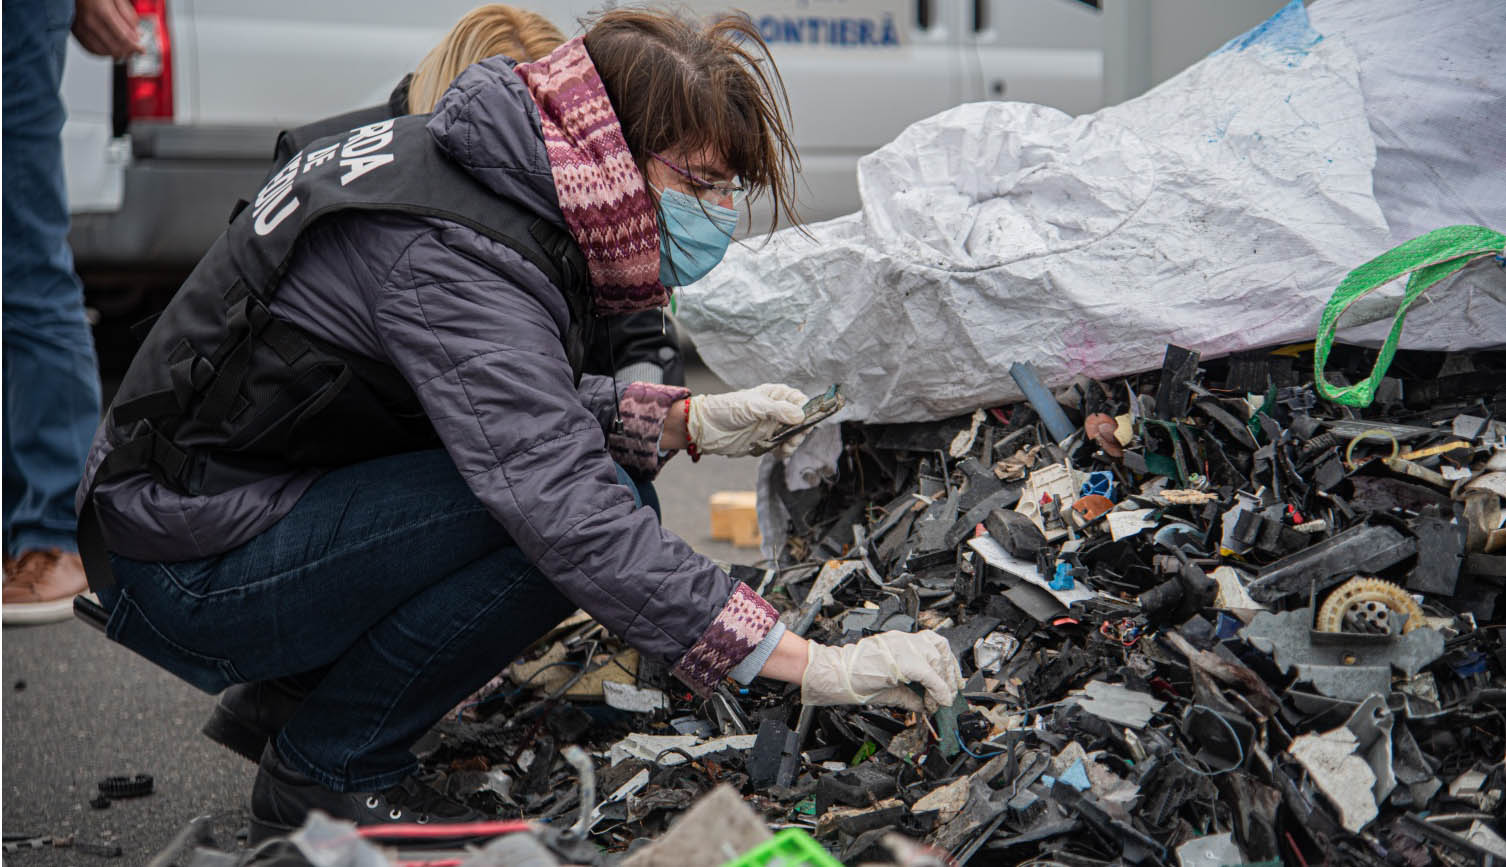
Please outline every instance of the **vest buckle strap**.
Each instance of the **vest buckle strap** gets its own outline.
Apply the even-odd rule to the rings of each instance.
[[[151,460],[163,474],[186,489],[186,472],[190,464],[190,454],[177,446],[167,437],[153,429],[151,436]]]

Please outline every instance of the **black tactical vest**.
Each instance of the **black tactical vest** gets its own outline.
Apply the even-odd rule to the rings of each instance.
[[[213,495],[292,468],[337,466],[437,445],[437,438],[410,386],[392,366],[336,347],[267,310],[301,235],[324,216],[347,211],[398,212],[432,216],[465,225],[509,247],[539,268],[564,294],[571,316],[566,351],[578,380],[585,353],[585,330],[592,320],[585,258],[564,228],[524,210],[486,188],[440,151],[425,127],[428,116],[406,116],[312,142],[272,176],[253,202],[245,203],[153,325],[128,370],[105,420],[113,448],[98,470],[92,484],[145,470],[166,487],[184,495]],[[108,568],[92,507],[92,486],[80,520],[80,546],[92,582]]]

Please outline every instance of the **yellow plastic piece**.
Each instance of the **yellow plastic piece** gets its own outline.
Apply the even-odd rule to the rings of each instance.
[[[1369,438],[1388,438],[1392,446],[1391,459],[1397,458],[1400,451],[1400,446],[1395,436],[1386,431],[1377,429],[1371,429],[1363,432],[1351,439],[1344,452],[1344,463],[1347,469],[1354,470],[1356,466],[1352,459],[1353,451],[1356,445],[1363,440]]]
[[[1431,447],[1402,453],[1397,457],[1402,460],[1413,461],[1461,449],[1472,449],[1472,444],[1462,441],[1454,441]]]

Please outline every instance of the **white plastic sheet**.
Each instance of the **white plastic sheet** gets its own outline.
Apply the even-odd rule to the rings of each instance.
[[[1322,0],[1309,8],[1313,28],[1324,34],[1336,34],[1355,46],[1367,118],[1378,150],[1373,175],[1373,192],[1389,224],[1391,246],[1446,225],[1475,224],[1506,232],[1506,77],[1501,46],[1506,42],[1506,11],[1498,0],[1338,0]],[[1506,271],[1484,259],[1433,287],[1409,309],[1401,346],[1431,350],[1457,350],[1506,344]],[[1377,346],[1384,339],[1401,285],[1399,280],[1377,312],[1381,322],[1339,330],[1340,340]]]
[[[1213,355],[1313,337],[1321,307],[1346,272],[1392,245],[1394,236],[1371,189],[1376,153],[1362,77],[1383,81],[1387,68],[1416,69],[1441,48],[1428,35],[1455,29],[1452,1],[1413,14],[1411,0],[1323,0],[1337,8],[1331,31],[1314,30],[1300,2],[1141,98],[1075,119],[1049,108],[1021,103],[971,103],[918,123],[858,164],[862,212],[810,227],[814,240],[788,229],[761,245],[735,246],[723,266],[683,292],[679,314],[711,368],[736,388],[777,380],[814,392],[839,381],[850,403],[842,417],[887,423],[942,418],[1021,397],[1007,371],[1014,361],[1030,361],[1050,386],[1080,375],[1108,377],[1157,367],[1169,341]],[[1385,14],[1402,18],[1411,46],[1393,38],[1362,62],[1343,27],[1378,29]],[[1428,213],[1418,225],[1500,220],[1500,199],[1464,214]],[[1411,117],[1423,104],[1377,83],[1388,113]],[[1408,324],[1409,345],[1429,336],[1429,322],[1450,319],[1437,303]],[[1476,80],[1451,86],[1501,90],[1501,78],[1481,56]],[[1499,50],[1499,6],[1493,23],[1475,23],[1495,35],[1468,45]],[[1359,323],[1388,315],[1384,304],[1360,311]],[[1403,145],[1424,131],[1392,119],[1387,128],[1408,130]],[[1466,18],[1489,1],[1457,3]],[[1385,198],[1403,207],[1412,200],[1394,189]],[[1500,330],[1470,339],[1501,341]],[[1473,61],[1454,57],[1461,71]]]

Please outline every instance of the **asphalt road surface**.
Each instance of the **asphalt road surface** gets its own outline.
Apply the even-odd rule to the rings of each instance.
[[[246,806],[255,766],[204,738],[198,731],[214,700],[78,622],[3,629],[3,667],[0,671],[0,746],[3,750],[3,773],[0,777],[0,821],[5,835],[73,837],[82,842],[120,845],[122,858],[107,859],[67,849],[28,850],[4,855],[6,867],[144,865],[195,817],[210,814],[218,841],[233,842],[246,823]],[[759,552],[710,541],[706,505],[711,492],[753,488],[756,459],[734,460],[709,456],[694,465],[683,454],[666,466],[656,485],[663,504],[665,525],[710,557],[729,562],[755,562]],[[95,810],[89,804],[102,777],[145,773],[154,776],[155,794]],[[690,388],[702,393],[725,389],[705,368],[689,370]]]

